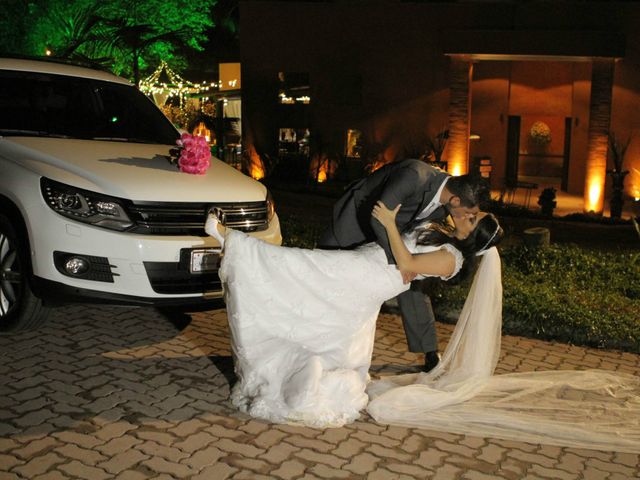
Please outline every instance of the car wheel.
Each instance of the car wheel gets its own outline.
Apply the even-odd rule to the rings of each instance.
[[[28,250],[25,246],[26,241],[21,241],[9,220],[6,216],[0,214],[0,332],[5,332],[32,329],[44,324],[51,309],[44,306],[41,300],[33,294],[29,283],[30,269],[28,258]]]

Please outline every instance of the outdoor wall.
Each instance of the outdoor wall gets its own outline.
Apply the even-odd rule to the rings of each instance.
[[[622,2],[568,2],[528,3],[489,2],[415,3],[390,1],[373,3],[357,2],[240,2],[243,94],[243,118],[246,141],[253,142],[259,152],[275,152],[277,137],[277,73],[281,72],[308,72],[310,84],[309,126],[328,149],[344,154],[347,128],[362,130],[370,143],[379,144],[387,161],[403,156],[403,150],[421,142],[424,135],[438,133],[447,124],[448,112],[449,57],[444,55],[443,43],[454,30],[522,30],[619,31],[626,35],[626,56],[616,64],[612,111],[612,130],[622,138],[632,135],[625,167],[640,169],[640,81],[640,3]],[[568,190],[579,195],[585,187],[584,168],[587,154],[591,68],[589,62],[532,62],[480,61],[473,66],[471,131],[481,136],[480,140],[470,144],[470,157],[490,155],[494,162],[492,185],[498,189],[504,180],[508,115],[523,113],[572,118],[571,153],[568,176]],[[628,175],[625,192],[630,196],[633,189],[640,189],[640,172]],[[534,49],[536,39],[531,37],[531,44]]]
[[[574,194],[581,194],[584,192],[585,178],[585,165],[588,154],[588,137],[589,115],[591,88],[591,63],[572,63],[573,75],[572,104],[572,115],[573,120],[571,144],[571,155],[569,167],[569,179],[568,192]]]
[[[630,171],[625,180],[625,192],[631,201],[632,197],[640,198],[640,58],[640,8],[627,5],[621,12],[621,23],[625,31],[627,42],[626,56],[616,63],[614,81],[611,130],[622,141],[631,140],[625,157],[624,169]],[[611,189],[611,180],[607,179],[607,192]]]
[[[480,140],[471,143],[470,157],[487,155],[492,157],[494,168],[491,179],[494,188],[499,188],[504,182],[506,167],[507,119],[511,115],[540,118],[548,123],[567,117],[572,118],[572,139],[570,150],[568,181],[568,192],[581,195],[584,187],[584,161],[586,157],[587,133],[588,128],[591,68],[589,62],[562,62],[478,61],[474,67],[473,84],[473,98],[471,130],[480,136]],[[557,134],[564,132],[564,125],[555,131],[554,142],[563,141]],[[555,154],[562,150],[562,144],[551,148]]]
[[[531,62],[515,61],[511,62],[509,104],[509,115],[521,116],[522,120],[522,129],[520,137],[520,150],[521,154],[538,153],[536,146],[532,145],[528,133],[534,122],[542,121],[551,128],[551,143],[544,147],[545,152],[556,157],[549,157],[548,164],[554,160],[562,166],[562,160],[558,156],[564,154],[565,132],[565,118],[573,118],[573,63],[540,61]],[[529,158],[524,155],[521,159],[520,171],[528,172],[524,161],[528,158],[532,162],[545,162],[545,157],[535,157]],[[569,182],[569,189],[576,193],[581,193],[584,183],[582,179],[582,183],[576,182]],[[583,164],[577,157],[569,160],[569,165],[574,163]]]
[[[274,150],[274,131],[278,126],[271,121],[277,114],[277,72],[305,72],[309,74],[311,91],[310,118],[312,135],[320,133],[320,141],[336,152],[344,153],[347,128],[361,129],[368,142],[381,147],[388,162],[403,154],[403,149],[423,141],[425,135],[437,133],[446,127],[448,99],[448,58],[443,56],[438,46],[438,30],[425,25],[424,10],[415,6],[398,5],[393,9],[369,6],[365,16],[360,5],[338,4],[241,3],[241,38],[244,120],[259,151]]]
[[[479,135],[480,139],[470,142],[470,158],[477,156],[491,156],[493,167],[490,178],[493,187],[500,189],[504,182],[506,167],[507,122],[509,113],[509,86],[510,62],[478,62],[474,67],[472,88],[471,133]]]

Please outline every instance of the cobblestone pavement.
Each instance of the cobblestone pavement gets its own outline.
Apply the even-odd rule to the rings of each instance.
[[[227,401],[232,372],[225,310],[193,313],[191,323],[177,317],[171,321],[153,308],[137,309],[77,305],[58,310],[50,323],[40,331],[0,336],[0,479],[181,479],[330,479],[353,478],[382,479],[597,479],[618,480],[640,478],[639,455],[554,447],[412,429],[377,425],[365,413],[358,422],[342,428],[321,430],[265,423],[236,412]],[[639,355],[574,347],[514,337],[505,337],[498,373],[544,369],[595,367],[640,374]],[[373,373],[390,365],[409,366],[418,362],[418,356],[408,353],[398,316],[381,314],[373,361]],[[452,327],[439,324],[441,345],[448,339]]]

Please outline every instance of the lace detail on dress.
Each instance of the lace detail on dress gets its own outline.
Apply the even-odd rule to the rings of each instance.
[[[397,268],[388,264],[383,249],[374,243],[355,250],[335,251],[277,247],[229,228],[225,241],[225,251],[219,275],[224,283],[237,383],[232,389],[231,402],[240,410],[253,416],[276,422],[302,424],[314,427],[338,427],[356,420],[367,403],[366,387],[374,340],[376,319],[382,302],[407,289]]]
[[[440,247],[445,249],[454,255],[455,259],[455,265],[454,272],[448,276],[444,277],[445,276],[440,276],[441,279],[446,281],[454,277],[460,270],[464,261],[464,258],[461,252],[451,244],[444,244]]]

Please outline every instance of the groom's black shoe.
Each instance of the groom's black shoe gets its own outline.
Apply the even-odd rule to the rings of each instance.
[[[423,370],[424,372],[428,372],[437,366],[440,360],[440,357],[437,351],[431,351],[425,353],[425,360]]]

